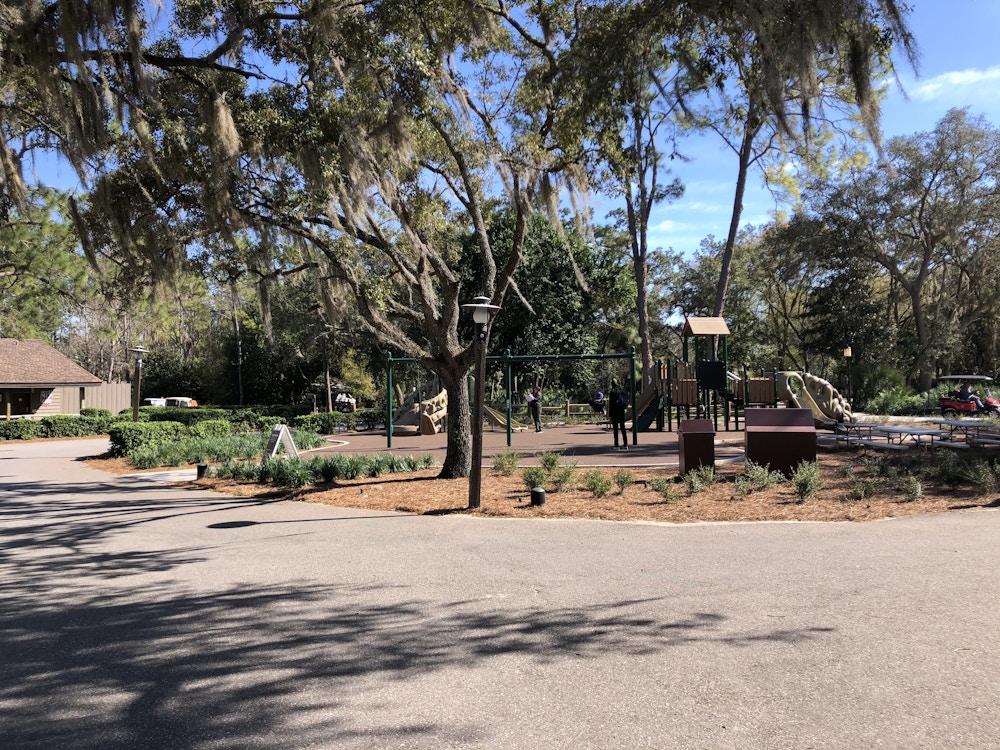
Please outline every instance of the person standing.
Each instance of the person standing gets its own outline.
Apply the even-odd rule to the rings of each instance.
[[[628,450],[628,437],[625,424],[626,412],[630,400],[627,391],[613,380],[608,397],[608,415],[611,423],[614,439],[614,450],[619,450],[619,438],[618,433],[620,428],[623,443],[620,450]]]
[[[536,388],[525,397],[528,404],[529,412],[534,422],[536,433],[542,431],[541,416],[541,391],[539,387],[534,387]]]

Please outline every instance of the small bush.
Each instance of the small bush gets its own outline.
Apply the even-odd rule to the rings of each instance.
[[[680,499],[680,497],[676,490],[674,482],[670,480],[662,478],[652,478],[647,483],[649,488],[661,496],[665,502],[674,502]]]
[[[271,459],[263,461],[260,466],[261,479],[270,483],[282,486],[298,488],[313,483],[316,478],[309,463],[303,461],[299,459],[287,458],[289,459]]]
[[[538,457],[541,467],[547,472],[552,472],[560,468],[561,455],[558,453],[550,451],[539,453]]]
[[[792,475],[791,480],[797,496],[800,501],[814,497],[823,487],[819,463],[817,462],[802,461],[795,469]]]
[[[556,493],[560,491],[571,483],[575,474],[576,464],[574,463],[569,465],[563,465],[559,466],[548,474],[546,489],[551,492]]]
[[[923,486],[920,480],[917,476],[911,475],[906,480],[904,484],[903,491],[905,499],[909,502],[912,502],[920,499],[923,495]]]
[[[635,479],[633,474],[631,471],[624,469],[617,469],[613,474],[612,478],[614,483],[618,488],[619,494],[623,494],[626,489],[635,483]]]
[[[497,455],[493,458],[492,467],[495,472],[502,476],[511,476],[516,472],[521,457],[520,453],[510,449],[506,449],[501,453]]]
[[[927,409],[927,400],[925,396],[916,393],[910,388],[903,386],[895,386],[880,392],[866,404],[865,410],[870,413],[892,415],[912,415],[924,413]]]
[[[539,487],[544,487],[549,473],[542,467],[526,467],[521,474],[526,487],[530,490]]]
[[[228,438],[232,433],[232,425],[228,420],[222,419],[213,419],[199,422],[191,426],[189,430],[190,434],[196,437],[209,438]]]
[[[293,421],[295,427],[310,430],[320,434],[329,435],[345,429],[353,429],[354,415],[336,412],[301,415]]]
[[[771,470],[769,466],[757,464],[753,461],[747,460],[743,475],[755,488],[764,489],[783,483],[785,480],[785,476],[781,471]]]
[[[683,480],[690,493],[695,493],[708,486],[718,481],[718,477],[715,472],[714,466],[708,465],[703,465],[684,474]]]
[[[80,409],[80,416],[111,420],[113,416],[110,410],[105,408],[97,408],[85,407]]]
[[[583,485],[594,497],[599,498],[604,497],[611,489],[613,485],[612,480],[605,477],[600,470],[594,469],[586,473],[583,478]]]

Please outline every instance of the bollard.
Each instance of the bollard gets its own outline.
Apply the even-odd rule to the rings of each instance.
[[[197,466],[197,479],[204,479],[208,474],[208,463],[199,463]]]
[[[531,498],[530,502],[531,506],[544,506],[546,502],[545,497],[545,489],[541,487],[536,487],[531,490]]]

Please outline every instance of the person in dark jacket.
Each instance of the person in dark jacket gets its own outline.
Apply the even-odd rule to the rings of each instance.
[[[614,450],[628,450],[628,437],[625,425],[626,411],[630,400],[627,391],[618,385],[616,381],[612,381],[611,388],[608,395],[608,415],[611,423],[614,439]],[[620,448],[618,434],[620,428],[622,439],[622,444]]]
[[[531,416],[534,422],[536,432],[542,432],[541,411],[541,391],[539,387],[536,387],[533,392],[529,393],[526,398]]]

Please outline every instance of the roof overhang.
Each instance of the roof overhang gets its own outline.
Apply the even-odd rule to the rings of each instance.
[[[694,336],[695,337],[706,336],[727,335],[731,334],[725,321],[722,317],[690,317],[685,320],[683,332],[684,337]]]

